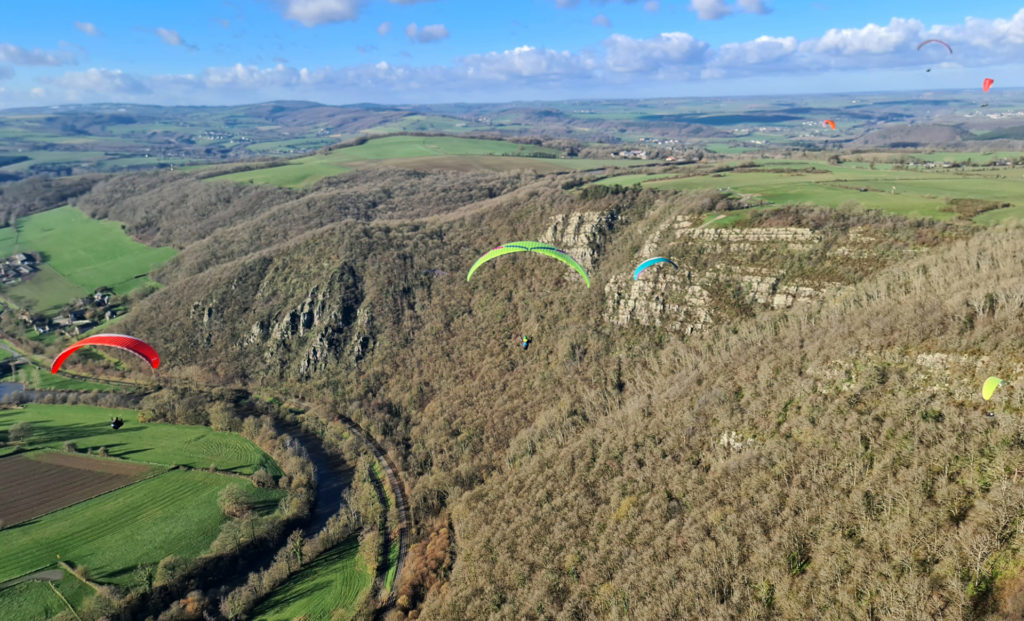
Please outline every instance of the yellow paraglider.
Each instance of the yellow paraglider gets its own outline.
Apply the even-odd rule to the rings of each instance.
[[[985,401],[990,400],[995,390],[1007,382],[997,377],[993,376],[988,378],[987,378],[983,385],[982,394]]]

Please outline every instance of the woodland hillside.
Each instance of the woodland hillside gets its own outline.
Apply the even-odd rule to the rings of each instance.
[[[318,402],[357,421],[390,452],[408,489],[416,529],[393,616],[440,619],[605,618],[962,618],[1024,611],[1024,583],[1017,579],[1024,525],[1024,427],[1016,413],[1023,400],[1012,378],[1022,370],[1022,229],[981,230],[970,226],[795,206],[767,213],[736,229],[704,227],[707,212],[735,207],[718,194],[630,190],[580,191],[581,175],[362,170],[301,192],[204,180],[180,173],[141,173],[102,180],[77,203],[90,214],[120,220],[138,238],[182,249],[158,276],[167,286],[139,303],[122,328],[158,344],[169,374],[252,388],[276,387]],[[465,281],[467,267],[489,248],[514,239],[543,239],[566,249],[587,267],[594,286],[545,257],[514,255],[496,260]],[[640,259],[670,255],[681,268],[634,283],[628,277]],[[986,409],[978,396],[981,382],[990,373],[1011,379]],[[517,344],[522,333],[535,340],[525,353]]]

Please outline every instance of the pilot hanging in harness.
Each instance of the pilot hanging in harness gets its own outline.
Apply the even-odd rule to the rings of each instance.
[[[527,336],[523,335],[522,338],[522,348],[525,350],[523,351],[527,350],[531,341]]]

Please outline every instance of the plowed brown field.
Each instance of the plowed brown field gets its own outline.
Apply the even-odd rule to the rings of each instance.
[[[122,461],[67,454],[46,452],[30,455],[18,455],[0,458],[0,518],[7,527],[118,488],[138,480],[151,470],[150,466]]]

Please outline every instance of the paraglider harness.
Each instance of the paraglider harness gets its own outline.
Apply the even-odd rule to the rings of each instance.
[[[522,338],[522,346],[525,352],[526,349],[527,350],[531,341],[527,336],[523,335]]]
[[[124,421],[118,417],[115,417],[110,423],[110,427],[116,430],[122,427],[124,423]]]

